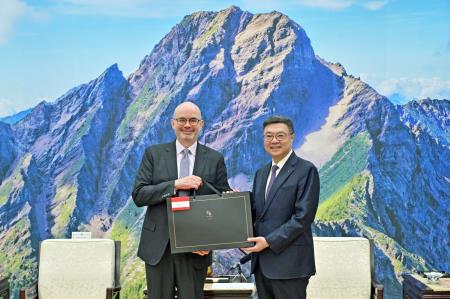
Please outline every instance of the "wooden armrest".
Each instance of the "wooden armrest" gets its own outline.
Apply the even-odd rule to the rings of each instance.
[[[121,286],[117,286],[112,288],[107,288],[106,291],[106,299],[118,299],[120,298],[120,294]]]
[[[38,297],[38,282],[36,281],[31,285],[25,288],[20,289],[19,294],[19,299],[37,299]]]
[[[384,297],[384,286],[381,284],[380,284],[374,280],[373,279],[371,283],[372,293],[372,298],[375,299],[383,299]]]
[[[1,279],[0,280],[0,299],[9,299],[10,297],[10,290],[9,281],[9,277]]]

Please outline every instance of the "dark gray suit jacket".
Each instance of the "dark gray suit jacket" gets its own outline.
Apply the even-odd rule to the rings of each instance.
[[[143,225],[140,242],[138,250],[138,256],[148,264],[155,265],[159,262],[169,241],[168,222],[166,206],[166,199],[170,197],[175,196],[174,191],[174,181],[178,178],[177,169],[176,148],[175,141],[170,143],[155,145],[147,148],[144,155],[139,169],[137,173],[134,188],[132,194],[133,199],[136,205],[140,207],[147,206],[147,209]],[[227,179],[227,172],[223,155],[212,149],[198,143],[195,158],[193,174],[198,176],[210,183],[220,191],[226,191],[230,190]],[[211,263],[211,253],[207,256],[196,255],[197,263],[198,267],[204,267]],[[204,185],[197,192],[198,195],[212,194],[214,192]]]
[[[256,263],[259,262],[260,268],[265,277],[272,279],[290,279],[310,276],[315,274],[315,266],[313,242],[311,227],[317,210],[319,199],[319,177],[316,167],[310,162],[302,159],[292,153],[278,175],[266,199],[265,198],[265,188],[271,167],[270,163],[256,172],[253,185],[252,202],[252,207],[255,235],[265,237],[270,247],[256,254],[252,254],[252,272],[254,272]]]

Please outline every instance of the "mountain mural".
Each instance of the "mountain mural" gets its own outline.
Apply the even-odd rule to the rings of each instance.
[[[96,237],[110,237],[122,241],[122,298],[140,298],[145,287],[144,265],[136,256],[139,235],[145,210],[136,207],[130,197],[135,174],[146,146],[175,139],[169,124],[175,107],[188,99],[200,106],[205,125],[200,141],[224,153],[232,187],[244,190],[250,189],[254,171],[270,160],[262,147],[262,122],[271,114],[285,114],[295,121],[295,150],[301,156],[312,161],[320,168],[321,196],[314,232],[321,236],[363,236],[373,239],[375,247],[376,278],[384,284],[387,298],[401,298],[400,274],[405,271],[431,269],[450,271],[449,251],[450,187],[450,102],[445,99],[438,100],[426,99],[397,106],[358,78],[348,74],[341,64],[328,62],[315,54],[308,37],[302,27],[281,13],[252,14],[233,6],[219,12],[198,12],[187,16],[168,33],[141,62],[138,69],[126,79],[115,64],[96,79],[72,89],[52,103],[42,102],[17,121],[10,124],[0,123],[0,272],[11,275],[15,290],[33,280],[37,273],[37,249],[42,239],[70,237],[71,231],[91,231]],[[234,249],[215,252],[214,269],[216,274],[226,273],[238,260],[241,254]],[[248,274],[248,264],[243,271]]]

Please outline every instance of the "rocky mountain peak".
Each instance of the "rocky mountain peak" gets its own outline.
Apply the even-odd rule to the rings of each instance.
[[[16,142],[14,138],[13,132],[9,124],[4,123],[0,121],[0,138],[1,142],[0,143],[0,185],[2,184],[3,178],[5,178],[8,172],[11,168],[16,157],[18,153],[18,150]]]
[[[102,81],[108,84],[115,84],[116,82],[120,82],[124,80],[123,74],[119,69],[117,63],[115,63],[109,67],[101,74],[97,80],[98,83],[98,81]]]
[[[401,116],[401,120],[405,123],[405,125],[416,130],[422,130],[437,140],[438,140],[448,146],[450,145],[450,101],[446,99],[439,100],[429,98],[416,101],[411,101],[401,106],[396,106]]]
[[[16,139],[25,150],[35,142],[37,138],[49,130],[50,122],[51,122],[52,104],[42,101],[35,107],[32,110],[27,116],[12,126]]]
[[[347,76],[347,73],[343,65],[340,63],[339,62],[335,63],[329,62],[317,55],[316,56],[316,57],[321,63],[325,65],[337,75],[340,76]]]

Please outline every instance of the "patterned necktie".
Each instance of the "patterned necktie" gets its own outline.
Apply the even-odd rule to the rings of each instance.
[[[189,170],[190,166],[189,155],[190,151],[189,149],[185,149],[180,153],[182,153],[182,157],[180,161],[180,171],[179,178],[183,178],[184,177],[189,176]]]
[[[180,153],[182,153],[182,157],[180,161],[180,169],[179,178],[183,178],[184,177],[189,176],[189,170],[190,166],[189,155],[190,151],[189,149],[185,149]],[[178,195],[181,196],[189,196],[189,190],[179,190]]]
[[[276,178],[276,171],[277,171],[279,167],[277,165],[273,165],[271,171],[271,176],[268,187],[266,193],[266,200],[267,198],[267,197],[271,189]]]

